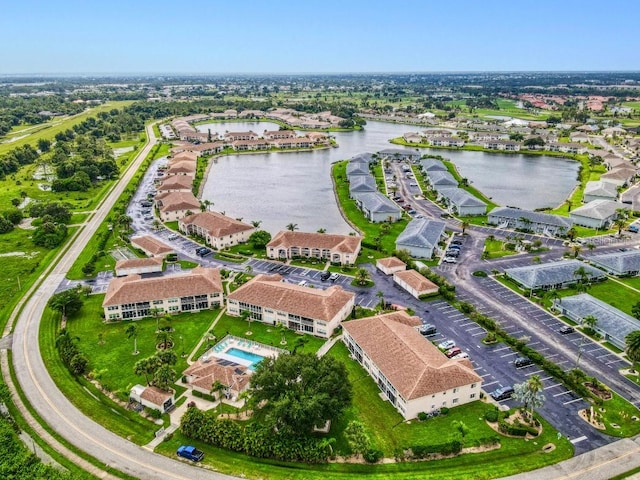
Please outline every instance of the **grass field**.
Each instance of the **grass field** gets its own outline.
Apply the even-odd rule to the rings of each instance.
[[[69,117],[54,120],[48,123],[47,127],[40,130],[34,130],[26,137],[13,142],[0,144],[0,155],[5,153],[14,148],[26,144],[30,144],[35,146],[38,140],[42,138],[47,139],[53,139],[55,135],[80,123],[86,119],[95,116],[99,113],[124,107],[133,103],[132,101],[111,101],[104,104],[89,109],[79,114]]]
[[[485,242],[485,251],[489,258],[499,258],[512,255],[515,255],[519,253],[514,250],[509,250],[505,249],[506,242],[496,239],[492,240],[486,239]]]

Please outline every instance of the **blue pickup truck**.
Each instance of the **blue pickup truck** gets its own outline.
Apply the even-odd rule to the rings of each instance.
[[[178,448],[177,453],[178,456],[197,462],[201,460],[204,456],[204,453],[193,446],[187,445],[183,445]]]

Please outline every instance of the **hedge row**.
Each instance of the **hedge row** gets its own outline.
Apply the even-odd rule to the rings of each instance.
[[[186,436],[211,445],[260,458],[268,458],[291,462],[318,463],[326,462],[331,452],[329,443],[320,438],[302,436],[290,436],[279,433],[255,423],[244,426],[227,419],[219,420],[212,415],[190,406],[181,419],[181,432]]]

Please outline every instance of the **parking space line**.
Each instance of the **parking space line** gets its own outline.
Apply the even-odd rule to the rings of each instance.
[[[567,402],[563,402],[562,404],[564,405],[568,405],[579,401],[584,400],[581,398],[576,398],[578,399],[574,399]]]
[[[539,370],[538,370],[531,372],[526,373],[526,376],[531,376],[537,374],[541,372],[543,372],[543,370],[541,369]],[[524,368],[528,368],[526,367],[521,367]]]
[[[504,347],[502,347],[498,349],[494,350],[494,352],[498,352],[504,350],[510,349],[512,347],[506,346]]]
[[[486,388],[488,386],[493,385],[498,383],[497,379],[496,381],[491,382],[484,384],[483,383],[483,388]]]
[[[471,335],[473,337],[481,335],[483,335],[487,332],[483,330],[481,331]]]
[[[488,376],[491,376],[491,373],[486,373],[488,374],[480,375],[483,379],[484,378]]]
[[[557,387],[558,386],[562,386],[562,383],[557,383],[552,385],[542,388],[544,389],[542,390],[546,390]]]
[[[500,358],[502,358],[515,355],[518,353],[516,352],[511,352],[500,356]]]
[[[571,392],[570,390],[566,390],[566,391],[553,395],[554,398],[560,396],[570,394]]]

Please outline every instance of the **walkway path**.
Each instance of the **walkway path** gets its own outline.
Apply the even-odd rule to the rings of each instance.
[[[640,435],[630,439],[624,439],[593,450],[560,463],[536,470],[507,477],[507,480],[537,480],[541,479],[552,480],[571,479],[606,480],[634,469],[640,467]],[[628,479],[640,479],[640,474],[635,474]]]

